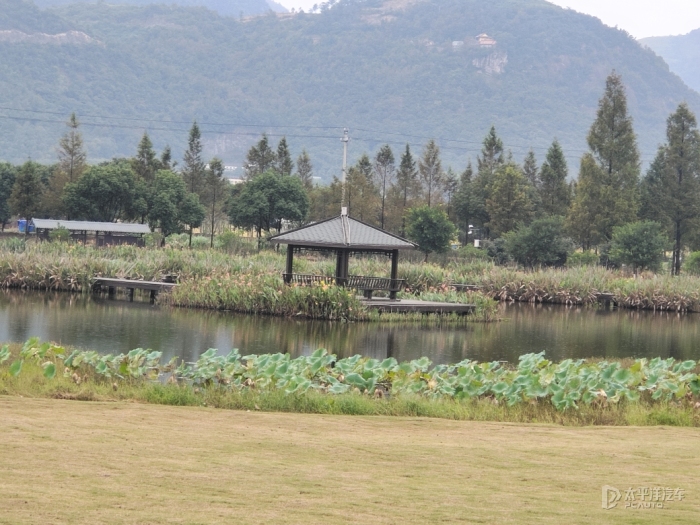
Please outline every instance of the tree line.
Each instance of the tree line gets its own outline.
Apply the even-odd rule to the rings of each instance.
[[[260,238],[266,232],[280,231],[285,223],[299,225],[337,215],[344,204],[352,217],[419,242],[426,253],[446,250],[457,237],[465,244],[477,238],[488,241],[489,254],[498,259],[509,256],[524,264],[562,264],[575,247],[606,259],[623,249],[613,243],[615,235],[632,235],[627,252],[642,244],[657,253],[667,246],[672,248],[672,271],[679,274],[684,250],[700,248],[700,140],[696,118],[684,102],[668,117],[666,139],[645,175],[641,173],[640,155],[621,77],[614,72],[608,78],[587,138],[588,150],[581,158],[578,179],[570,182],[564,152],[555,138],[540,165],[532,149],[521,164],[515,161],[492,126],[473,165],[470,161],[461,173],[443,167],[439,145],[431,139],[416,157],[408,143],[397,157],[389,144],[382,145],[373,157],[363,154],[347,171],[344,203],[342,181],[336,177],[329,186],[314,185],[312,161],[305,149],[294,161],[284,136],[274,148],[265,134],[248,152],[244,166],[244,183],[231,186],[225,179],[223,162],[216,158],[204,163],[200,131],[195,121],[190,131],[187,150],[180,166],[173,161],[168,147],[158,156],[145,132],[134,157],[88,166],[77,119],[72,114],[58,148],[58,163],[48,167],[29,161],[18,167],[0,163],[0,219],[4,227],[10,215],[112,221],[119,219],[144,222],[166,235],[201,227],[211,236],[224,224],[255,230]],[[634,265],[654,266],[638,257]]]

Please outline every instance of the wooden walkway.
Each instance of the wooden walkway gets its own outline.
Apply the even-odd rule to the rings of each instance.
[[[101,293],[106,288],[109,296],[114,296],[117,288],[123,288],[127,290],[130,301],[133,301],[134,290],[137,289],[150,291],[150,300],[154,301],[158,292],[171,290],[177,284],[165,282],[136,280],[97,277],[93,279],[93,293]]]
[[[361,301],[366,307],[377,310],[380,312],[401,313],[426,313],[445,314],[454,313],[462,315],[466,315],[474,312],[475,306],[470,304],[434,302],[432,301],[410,300],[403,299],[399,300],[390,300],[386,298],[378,298],[366,299],[362,298]]]

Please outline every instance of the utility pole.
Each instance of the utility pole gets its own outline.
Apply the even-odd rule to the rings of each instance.
[[[341,215],[344,211],[346,187],[347,169],[347,151],[349,139],[349,133],[347,128],[344,128],[344,132],[341,141],[343,144],[343,158],[342,179],[341,202]]]

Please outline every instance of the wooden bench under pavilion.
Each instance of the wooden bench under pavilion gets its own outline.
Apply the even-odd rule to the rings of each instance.
[[[404,280],[397,278],[399,250],[414,250],[417,246],[412,242],[341,213],[341,215],[300,228],[279,234],[269,238],[272,244],[287,244],[286,268],[283,278],[286,283],[310,284],[316,282],[325,282],[334,281],[336,285],[349,287],[361,290],[366,299],[371,299],[373,291],[388,291],[391,300],[395,300],[397,292],[404,287]],[[293,273],[294,253],[311,250],[322,251],[334,251],[336,255],[336,266],[335,277],[331,278],[325,276],[298,274]],[[349,256],[361,253],[372,253],[384,255],[391,259],[391,277],[349,276]]]

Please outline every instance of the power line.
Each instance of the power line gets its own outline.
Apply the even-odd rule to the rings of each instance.
[[[459,139],[450,139],[442,137],[431,137],[386,131],[373,130],[365,128],[352,128],[356,131],[381,135],[390,135],[412,139],[435,140],[440,143],[442,150],[468,152],[475,150],[465,145],[482,146],[482,142]],[[254,124],[210,123],[202,122],[201,126],[252,127],[272,129],[314,129],[343,130],[341,126],[270,125]],[[177,132],[187,133],[190,129],[182,128],[143,126],[137,126],[121,124],[88,122],[83,121],[79,124],[88,127],[98,127],[114,129],[126,129]],[[190,124],[190,121],[181,121],[93,115],[81,115],[81,118],[96,118],[137,122],[156,122],[162,124]],[[271,137],[283,137],[309,139],[338,140],[336,135],[324,135],[265,133]],[[363,137],[353,137],[354,141],[383,143],[398,145],[408,144],[415,147],[420,147],[424,144],[407,141],[388,141],[383,138]],[[0,119],[43,123],[64,124],[65,120],[51,120],[31,117],[0,115]],[[260,132],[238,132],[202,129],[201,134],[210,134],[249,137],[259,136]],[[29,110],[0,106],[0,110],[26,112],[38,114],[57,115],[62,115],[66,113],[46,111]],[[504,149],[536,150],[547,150],[550,148],[512,144],[504,144]],[[643,153],[639,156],[649,159],[654,159],[655,155]],[[586,150],[574,150],[568,149],[567,152],[586,153]],[[565,155],[571,159],[581,160],[580,156]],[[455,143],[455,145],[444,145],[444,143]]]

